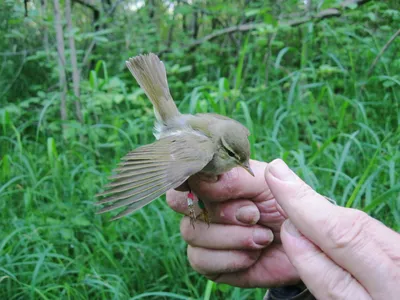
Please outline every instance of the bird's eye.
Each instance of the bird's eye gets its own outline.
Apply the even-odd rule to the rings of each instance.
[[[225,148],[227,152],[230,157],[236,158],[236,156],[234,152],[226,148]]]

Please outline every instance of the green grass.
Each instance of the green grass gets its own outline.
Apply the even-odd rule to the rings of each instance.
[[[135,214],[121,220],[109,223],[110,215],[95,215],[95,195],[107,181],[107,177],[123,155],[134,147],[153,141],[152,130],[153,118],[150,104],[125,71],[121,74],[111,72],[104,61],[100,61],[87,79],[82,82],[85,125],[70,120],[66,124],[68,128],[63,137],[59,118],[57,93],[51,92],[39,94],[40,104],[31,99],[17,113],[9,107],[1,110],[0,121],[0,299],[262,299],[264,289],[240,289],[209,282],[191,269],[186,259],[186,246],[179,236],[179,216],[168,208],[163,197]],[[269,81],[264,83],[265,65],[256,45],[257,37],[249,35],[231,66],[218,65],[218,57],[214,57],[215,65],[212,69],[199,62],[195,76],[174,74],[170,76],[171,89],[182,112],[197,112],[212,111],[234,117],[250,128],[253,158],[268,161],[281,157],[308,183],[318,191],[337,201],[340,205],[362,209],[396,230],[400,230],[400,115],[399,110],[400,88],[400,61],[384,61],[370,78],[366,78],[365,73],[390,32],[377,41],[366,36],[359,28],[347,33],[348,28],[332,21],[320,23],[319,31],[309,27],[302,28],[308,38],[301,38],[300,47],[276,47],[271,59]],[[275,40],[285,41],[285,32]]]
[[[1,298],[13,299],[24,298],[57,299],[61,296],[72,299],[84,299],[94,297],[104,299],[125,299],[131,296],[135,299],[147,297],[171,299],[201,298],[210,293],[228,295],[237,299],[259,295],[259,291],[232,289],[222,292],[206,286],[206,281],[194,273],[187,264],[185,246],[180,237],[178,228],[179,216],[170,211],[163,200],[158,200],[132,216],[109,224],[109,215],[95,216],[94,194],[99,191],[111,169],[122,155],[135,145],[151,141],[151,117],[141,124],[131,117],[132,106],[124,111],[104,113],[102,123],[88,124],[77,128],[76,134],[64,141],[57,132],[38,129],[38,137],[24,134],[28,124],[3,123],[2,149],[7,149],[0,165],[2,183],[0,214],[1,218],[0,271]],[[310,89],[310,96],[301,100],[298,93],[288,108],[289,92],[281,97],[274,96],[274,89],[262,91],[254,101],[239,100],[232,114],[252,129],[253,158],[268,160],[281,156],[310,184],[320,192],[337,200],[339,204],[364,209],[390,226],[399,229],[399,133],[387,131],[375,126],[379,119],[366,119],[360,108],[366,105],[362,97],[343,108],[347,100],[339,96],[334,103],[339,109],[329,109],[329,97],[314,99],[315,92]],[[269,102],[257,116],[255,108],[263,98]],[[319,90],[330,85],[326,82]],[[80,141],[82,132],[85,137]]]

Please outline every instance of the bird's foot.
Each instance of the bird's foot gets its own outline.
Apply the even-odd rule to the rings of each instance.
[[[205,206],[203,201],[200,199],[198,199],[198,203],[199,207],[203,210],[202,211],[200,215],[201,217],[202,215],[204,222],[206,222],[209,228],[210,224],[210,220],[209,216],[208,211]]]
[[[194,230],[195,228],[196,216],[194,208],[193,199],[194,201],[194,195],[190,192],[189,192],[187,198],[188,209],[189,211],[190,223],[192,226]]]

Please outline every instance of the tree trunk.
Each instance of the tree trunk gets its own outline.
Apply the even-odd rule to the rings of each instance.
[[[47,19],[47,0],[42,0],[40,1],[41,7],[41,14],[42,20],[44,25],[42,26],[43,32],[43,42],[45,50],[47,57],[48,60],[49,58],[50,53],[49,48],[49,40],[48,36]]]
[[[63,35],[63,31],[60,10],[59,0],[53,0],[54,4],[55,25],[57,46],[57,50],[58,54],[57,56],[58,60],[59,74],[60,101],[60,109],[61,119],[63,122],[63,133],[65,133],[66,126],[65,122],[67,119],[67,114],[66,97],[67,89],[65,67],[65,49]]]
[[[155,4],[154,0],[148,0],[146,4],[147,8],[148,6],[148,10],[149,18],[152,20],[154,18],[155,14]]]
[[[197,39],[199,30],[198,16],[198,12],[196,10],[193,15],[193,22],[192,26],[193,30],[192,33],[192,37],[193,39]]]
[[[75,44],[73,33],[72,17],[71,10],[71,0],[65,0],[65,12],[67,23],[70,52],[70,55],[72,70],[73,88],[75,99],[74,103],[76,116],[80,123],[84,123],[83,122],[82,114],[80,104],[80,76],[77,63],[76,49]]]
[[[71,0],[92,10],[93,15],[93,19],[94,31],[96,32],[101,29],[100,22],[100,10],[94,4],[87,2],[83,0]],[[95,62],[91,57],[92,52],[94,52],[97,44],[95,39],[93,39],[90,44],[88,48],[85,52],[85,55],[83,59],[82,68],[80,72],[81,73],[83,69],[88,63],[89,61],[89,66],[88,69],[90,70],[94,67],[95,63]],[[119,1],[118,0],[117,4],[121,2]],[[113,11],[109,12],[113,14]],[[115,10],[116,6],[114,6]],[[104,23],[103,21],[103,25],[104,27]]]
[[[172,17],[171,24],[169,28],[167,42],[167,49],[171,47],[173,40],[173,36],[175,25],[175,15],[176,17],[175,8]]]

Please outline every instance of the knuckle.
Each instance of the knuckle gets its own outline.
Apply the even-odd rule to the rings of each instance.
[[[252,199],[254,201],[266,201],[271,200],[275,198],[269,186],[265,186],[260,192],[259,194],[254,196]]]
[[[389,272],[390,276],[389,274],[389,282],[400,282],[400,269],[398,268],[394,268],[392,267],[388,269],[390,270]]]
[[[393,283],[399,283],[400,281],[400,268],[397,267],[393,265],[393,261],[390,261],[390,263],[382,264],[382,265],[379,271],[383,274],[388,274],[385,276],[386,275],[381,276],[384,278],[386,277],[388,279],[384,280],[390,284]]]
[[[250,235],[246,237],[242,240],[242,247],[246,249],[253,248],[254,248],[254,239],[252,235]]]
[[[223,224],[228,224],[233,221],[232,220],[234,217],[232,211],[231,213],[231,209],[232,205],[231,202],[223,202],[219,203],[214,203],[210,209],[209,208],[209,213],[211,217],[211,219],[217,222],[219,222]]]
[[[326,293],[327,299],[351,299],[352,289],[352,285],[354,282],[354,278],[348,273],[342,270],[339,270],[335,268],[329,268],[324,274],[321,278],[321,282],[326,282]]]
[[[299,189],[296,192],[295,199],[300,199],[298,200],[310,198],[314,196],[315,196],[316,192],[308,185],[304,183],[302,184],[301,184]]]
[[[316,262],[321,260],[321,256],[323,256],[325,255],[321,252],[314,249],[314,246],[312,246],[313,248],[309,249],[307,249],[307,251],[298,255],[294,256],[293,261],[294,266],[297,267],[301,267],[302,265],[306,266],[307,265],[312,265]]]
[[[235,251],[236,255],[236,259],[232,260],[226,263],[226,265],[224,269],[224,272],[229,273],[235,272],[241,270],[246,269],[252,266],[257,260],[261,252],[259,251],[255,251],[237,250],[239,251]]]
[[[366,213],[353,209],[342,209],[342,213],[336,214],[332,217],[327,220],[325,225],[326,235],[328,240],[331,244],[332,248],[345,248],[361,246],[367,241],[365,234],[367,226],[370,221],[369,217]]]
[[[235,168],[225,174],[224,179],[224,183],[223,188],[225,192],[225,194],[231,196],[229,197],[234,198],[238,196],[240,192],[240,184],[237,183],[241,180],[240,179],[239,172],[237,168]]]

